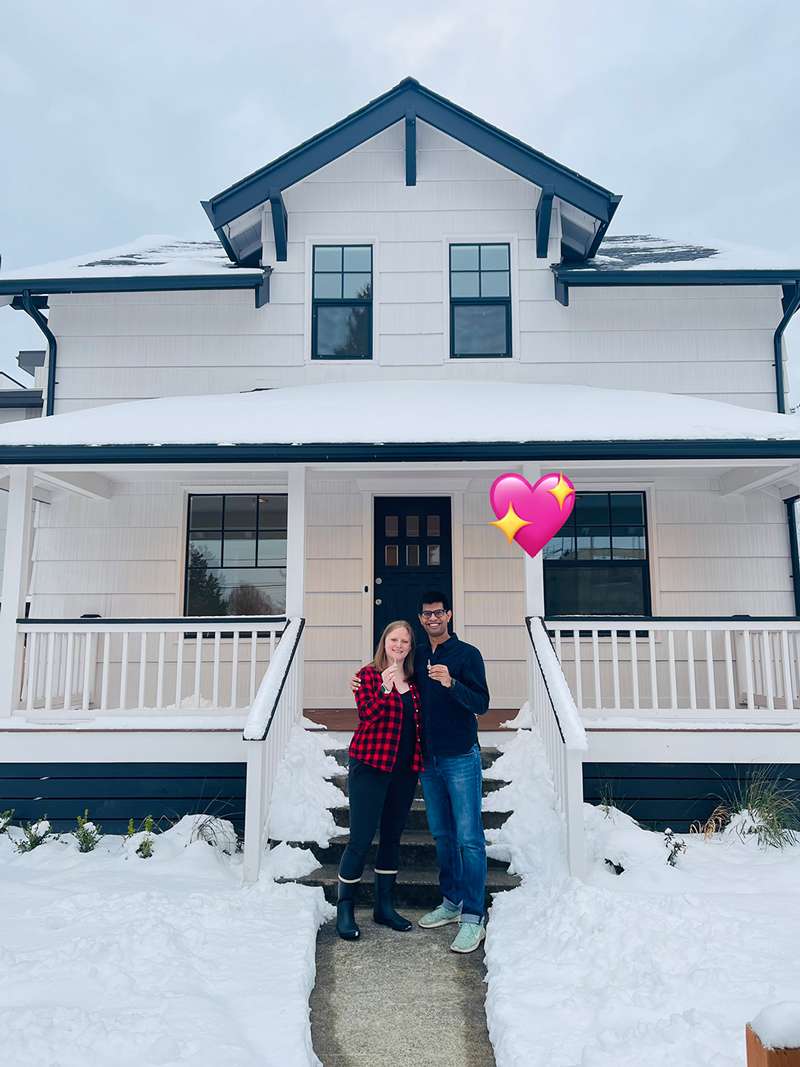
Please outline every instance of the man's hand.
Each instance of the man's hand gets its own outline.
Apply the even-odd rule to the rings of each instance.
[[[428,668],[428,673],[430,678],[439,682],[444,688],[450,688],[452,684],[452,679],[448,667],[443,664],[434,664]]]

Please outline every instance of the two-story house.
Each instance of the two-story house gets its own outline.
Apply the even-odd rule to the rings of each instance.
[[[270,782],[290,723],[302,710],[351,707],[348,680],[388,619],[415,615],[417,596],[432,586],[452,595],[454,629],[484,652],[494,708],[513,714],[528,700],[543,735],[572,840],[573,869],[580,869],[580,802],[609,782],[641,818],[685,827],[741,766],[800,762],[800,587],[794,502],[800,491],[800,423],[787,414],[783,332],[800,299],[800,268],[736,261],[722,250],[640,237],[605,237],[621,198],[409,79],[203,204],[216,236],[204,243],[162,237],[0,278],[0,296],[37,321],[47,342],[43,419],[0,427],[0,458],[10,489],[0,628],[0,807],[71,819],[87,800],[110,829],[167,797],[172,810],[247,793],[247,826],[262,832]],[[491,525],[488,487],[504,471],[567,473],[577,487],[573,516],[539,556],[530,558]]]

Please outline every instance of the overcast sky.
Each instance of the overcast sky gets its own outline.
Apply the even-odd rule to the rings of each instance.
[[[737,243],[800,256],[800,225],[797,204],[800,175],[800,80],[797,75],[800,34],[792,5],[786,3],[577,0],[568,3],[512,2],[402,3],[400,11],[362,0],[281,3],[123,0],[41,0],[33,5],[1,0],[3,33],[0,39],[0,251],[3,269],[13,269],[113,246],[148,232],[207,238],[212,232],[198,203],[410,76],[624,197],[611,231]],[[15,371],[18,348],[43,348],[43,338],[23,313],[0,307],[0,369]]]

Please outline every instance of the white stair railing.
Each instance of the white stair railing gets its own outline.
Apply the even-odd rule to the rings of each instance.
[[[543,744],[554,786],[557,809],[563,818],[566,857],[570,874],[581,878],[586,868],[583,811],[583,758],[588,746],[586,736],[577,708],[541,617],[525,617],[531,645],[529,697],[532,717]]]
[[[263,853],[267,843],[270,804],[278,768],[287,748],[292,728],[302,716],[301,654],[300,646],[305,623],[304,618],[293,618],[288,621],[253,702],[243,732],[243,739],[247,744],[247,764],[243,877],[245,882],[256,882],[259,876]]]

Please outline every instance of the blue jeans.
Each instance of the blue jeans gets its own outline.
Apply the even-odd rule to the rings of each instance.
[[[479,923],[484,914],[487,867],[485,840],[481,814],[482,784],[480,749],[476,743],[466,754],[450,757],[427,756],[421,777],[429,827],[435,841],[440,874],[440,886],[444,900],[453,906],[462,908],[461,921]]]

